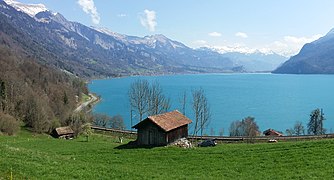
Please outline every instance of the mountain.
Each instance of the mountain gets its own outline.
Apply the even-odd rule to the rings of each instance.
[[[333,29],[323,37],[313,42],[304,45],[300,52],[296,55],[292,57],[287,61],[275,70],[274,69],[273,73],[288,74],[334,74],[334,29]]]
[[[209,52],[192,49],[179,42],[170,39],[162,35],[157,35],[142,37],[127,36],[112,32],[106,29],[88,27],[79,23],[69,21],[59,13],[54,13],[45,8],[43,4],[33,5],[28,5],[9,0],[4,1],[0,1],[0,44],[10,48],[16,51],[24,52],[27,57],[36,59],[40,62],[47,65],[81,77],[117,76],[122,75],[180,73],[221,72],[231,72],[237,68],[233,61],[215,52]]]
[[[234,64],[236,66],[244,67],[243,68],[244,70],[248,72],[269,72],[274,70],[275,69],[287,60],[287,59],[288,58],[273,52],[265,53],[258,50],[256,50],[250,49],[252,50],[243,49],[221,48],[209,47],[211,48],[201,48],[202,50],[213,51],[220,53],[223,57],[230,59]]]
[[[13,7],[18,11],[20,11],[25,13],[32,17],[33,17],[40,12],[47,11],[49,11],[48,10],[45,5],[41,4],[25,4],[12,0],[4,0],[6,4],[7,4]]]

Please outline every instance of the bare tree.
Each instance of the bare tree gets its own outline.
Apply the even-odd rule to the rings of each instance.
[[[239,136],[256,137],[259,132],[259,128],[256,122],[255,123],[255,118],[249,116],[240,121],[239,120],[235,121],[232,122],[229,131],[230,129],[230,136]]]
[[[211,126],[210,131],[210,135],[213,136],[215,135],[214,127],[213,129]]]
[[[110,119],[109,123],[108,123],[111,128],[123,130],[125,129],[124,121],[122,117],[123,116],[117,115],[115,116],[114,116]]]
[[[224,128],[221,128],[219,131],[219,136],[223,136],[224,134]]]
[[[230,125],[229,132],[231,137],[232,136],[242,136],[241,126],[242,127],[241,121],[237,120],[235,121],[233,121]]]
[[[101,114],[95,113],[97,114],[93,114],[93,125],[96,125],[97,126],[106,128],[108,124],[109,121],[111,121],[111,117],[105,114]]]
[[[302,123],[303,122],[297,121],[294,126],[294,131],[295,135],[300,136],[300,135],[304,135],[305,133],[304,127]]]
[[[187,93],[188,92],[184,91],[181,98],[179,99],[181,104],[182,113],[185,115],[186,115],[186,111],[187,97]]]
[[[163,91],[159,83],[157,82],[154,83],[150,85],[150,83],[146,80],[136,80],[131,86],[129,91],[130,109],[131,119],[131,123],[132,125],[132,120],[135,114],[133,114],[134,112],[138,113],[139,117],[138,117],[140,122],[143,119],[144,115],[154,115],[162,113],[169,111],[171,105],[170,104],[170,99],[166,97],[163,93]]]
[[[144,114],[148,112],[148,106],[149,88],[149,84],[147,80],[138,80],[131,84],[131,86],[129,92],[129,97],[131,109],[135,111],[139,114],[139,120],[140,122],[143,118]]]
[[[170,102],[169,98],[166,98],[160,85],[158,82],[154,82],[150,87],[149,90],[148,103],[148,115],[155,115],[166,112],[169,110],[170,106]]]
[[[286,132],[287,136],[293,136],[295,133],[294,129],[290,128],[291,129],[286,129]]]
[[[199,131],[202,137],[203,133],[204,130],[207,126],[211,117],[211,113],[207,98],[206,97],[202,88],[198,89],[200,90],[196,90],[192,92],[193,99],[192,104],[193,109],[195,117],[195,124],[193,136],[194,134],[194,136],[198,134]]]

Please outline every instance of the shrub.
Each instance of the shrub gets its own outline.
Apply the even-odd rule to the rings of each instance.
[[[18,121],[13,117],[7,114],[0,113],[0,131],[5,134],[12,135],[16,134],[19,130],[20,129],[20,125]]]
[[[92,122],[92,117],[88,114],[80,112],[78,113],[73,113],[71,117],[68,119],[66,124],[70,126],[73,129],[75,137],[77,137],[82,131],[82,126],[83,124]]]

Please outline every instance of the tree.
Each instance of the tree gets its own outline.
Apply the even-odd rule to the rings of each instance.
[[[13,135],[17,133],[18,132],[20,128],[19,123],[15,118],[7,114],[2,114],[4,113],[0,112],[0,134],[1,132],[9,135]]]
[[[26,123],[26,126],[31,127],[34,132],[40,133],[50,131],[51,124],[51,120],[48,114],[49,114],[48,111],[49,111],[48,107],[42,99],[37,99],[33,96],[29,98],[28,99],[26,106],[27,104],[27,110],[25,114],[24,122]]]
[[[138,80],[131,84],[129,92],[129,97],[131,109],[135,111],[139,114],[139,120],[140,122],[143,118],[143,116],[148,110],[148,106],[149,88],[149,84],[147,80]]]
[[[105,114],[101,114],[95,113],[97,114],[93,114],[93,124],[97,126],[107,128],[108,122],[112,120],[113,119],[109,116]]]
[[[79,113],[73,113],[68,119],[66,123],[66,125],[68,125],[73,129],[75,137],[82,133],[84,124],[92,122],[92,117],[88,114],[81,112],[77,112]]]
[[[318,109],[313,110],[310,115],[310,119],[308,125],[308,132],[309,134],[318,135],[323,134],[325,133],[325,129],[323,127],[323,121],[325,120],[324,115],[322,111],[322,108],[321,111],[318,107]]]
[[[244,126],[245,136],[252,137],[256,137],[259,132],[259,128],[256,122],[255,123],[255,119],[256,118],[248,116],[250,117],[247,117],[243,119],[242,123]]]
[[[213,136],[215,135],[214,127],[213,129],[211,126],[210,131],[210,135]]]
[[[305,133],[304,127],[302,123],[303,122],[297,121],[296,122],[294,126],[294,130],[293,128],[295,135],[297,135],[298,136],[306,134]]]
[[[211,113],[207,98],[206,97],[202,88],[198,89],[200,90],[196,90],[192,92],[193,101],[192,102],[192,107],[194,112],[195,118],[195,124],[194,131],[193,135],[195,136],[199,131],[201,136],[202,136],[204,130],[207,126],[211,117]]]
[[[7,104],[7,97],[6,86],[5,82],[0,79],[0,111],[1,111],[5,112]]]
[[[88,142],[89,141],[89,137],[93,134],[93,132],[91,128],[92,127],[91,123],[86,123],[82,125],[82,133],[85,137],[86,135],[86,141]]]
[[[219,131],[219,136],[223,136],[224,134],[224,128],[221,128]]]
[[[286,129],[286,132],[287,136],[293,136],[295,133],[294,129],[290,128],[291,129]]]
[[[169,110],[170,106],[170,102],[169,98],[166,98],[161,87],[159,83],[155,82],[150,86],[149,90],[148,103],[148,115],[155,115],[166,112]]]
[[[125,128],[124,122],[123,118],[119,115],[115,115],[117,116],[113,116],[109,122],[109,127],[114,128],[112,129],[117,129],[124,130]]]
[[[142,120],[144,115],[154,115],[166,112],[170,109],[170,99],[166,97],[163,93],[163,91],[159,83],[156,82],[150,85],[150,83],[146,80],[138,80],[131,84],[130,88],[129,93],[131,120],[132,122],[133,112],[137,112],[139,116],[139,121],[141,121]]]
[[[67,105],[69,102],[69,100],[66,92],[64,92],[63,101],[64,105]]]
[[[230,126],[229,132],[230,130],[230,136],[242,136],[253,137],[257,136],[259,132],[259,128],[256,122],[254,117],[247,116],[249,117],[247,117],[240,121],[240,120],[233,121]]]
[[[186,115],[186,111],[187,97],[187,93],[188,92],[184,91],[181,98],[180,99],[181,107],[183,115]]]

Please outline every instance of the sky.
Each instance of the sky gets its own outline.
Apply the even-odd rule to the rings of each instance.
[[[259,50],[262,52],[269,52],[273,51],[282,55],[289,56],[297,54],[304,44],[315,40],[323,36],[334,27],[334,0],[167,0],[64,0],[18,0],[19,2],[28,3],[42,3],[50,10],[61,13],[66,18],[71,21],[76,21],[88,26],[103,27],[118,33],[143,37],[147,35],[162,34],[174,40],[179,41],[192,48],[205,47],[213,47],[224,50],[236,49],[239,51],[248,51]]]

